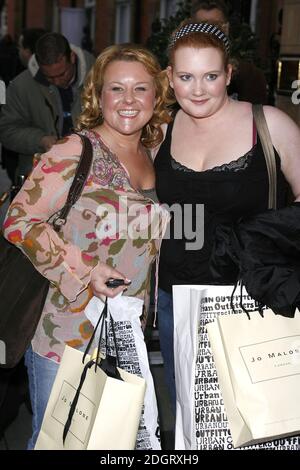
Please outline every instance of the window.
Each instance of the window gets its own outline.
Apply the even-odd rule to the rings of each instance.
[[[96,21],[96,4],[95,0],[85,0],[86,23],[86,39],[87,41],[93,43],[88,46],[87,45],[87,50],[92,51],[93,49],[93,45],[95,41]]]
[[[258,0],[252,0],[251,4],[250,17],[250,21],[249,21],[252,32],[256,33],[255,32],[256,30],[257,12]]]
[[[131,22],[131,0],[125,1],[117,1],[116,6],[116,18],[115,39],[115,43],[119,43],[130,42]]]
[[[178,6],[178,4],[177,6],[178,0],[161,0],[160,5],[160,19],[166,19],[175,14]]]
[[[293,87],[292,85],[294,81],[300,81],[300,60],[299,56],[291,57],[293,56],[281,56],[277,64],[277,93],[290,96],[293,92]]]

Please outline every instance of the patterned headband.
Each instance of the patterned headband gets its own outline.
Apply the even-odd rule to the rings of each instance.
[[[223,31],[219,29],[216,25],[205,23],[192,23],[184,26],[179,29],[172,37],[168,48],[173,48],[177,40],[183,37],[192,33],[198,32],[211,34],[217,37],[221,41],[222,41],[228,54],[230,50],[230,46],[229,41],[227,37]]]

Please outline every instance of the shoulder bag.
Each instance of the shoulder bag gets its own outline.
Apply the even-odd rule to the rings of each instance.
[[[41,316],[44,305],[49,288],[49,280],[40,274],[28,258],[14,245],[10,243],[1,234],[0,239],[0,367],[11,368],[18,364],[30,344]],[[82,191],[90,169],[93,154],[92,145],[87,137],[80,135],[83,146],[79,164],[65,204],[56,216],[50,218],[55,231],[59,231],[61,226],[65,224],[70,209],[78,199]]]

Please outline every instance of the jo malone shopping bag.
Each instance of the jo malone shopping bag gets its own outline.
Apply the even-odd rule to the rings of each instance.
[[[206,325],[217,371],[221,390],[223,397],[234,447],[272,440],[276,438],[291,435],[300,434],[300,402],[299,398],[300,382],[300,315],[298,311],[293,319],[275,314],[270,310],[264,310],[263,317],[257,312],[250,312],[250,321],[246,314],[218,316],[215,321]]]

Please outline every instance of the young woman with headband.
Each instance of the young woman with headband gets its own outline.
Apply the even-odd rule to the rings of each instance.
[[[213,247],[216,227],[219,223],[233,223],[241,217],[248,217],[265,211],[268,207],[268,175],[262,146],[256,130],[251,103],[231,100],[227,94],[227,87],[230,83],[232,72],[229,54],[229,41],[219,25],[185,22],[173,34],[170,40],[168,75],[170,87],[180,108],[167,128],[165,138],[156,155],[155,162],[157,194],[161,202],[170,206],[176,203],[182,207],[183,237],[176,233],[175,216],[171,222],[169,239],[163,241],[160,258],[159,279],[158,316],[161,347],[172,404],[175,412],[175,381],[174,376],[172,284],[218,284],[210,271],[210,259]],[[285,206],[287,189],[289,184],[296,200],[300,201],[300,134],[298,126],[283,112],[273,107],[265,106],[263,108],[275,152],[277,171],[277,209]],[[197,230],[198,223],[196,206],[204,204],[204,242],[202,248],[187,237],[185,229],[184,204],[192,209],[189,224]],[[237,274],[229,269],[227,278],[222,278],[222,284],[230,284]]]

